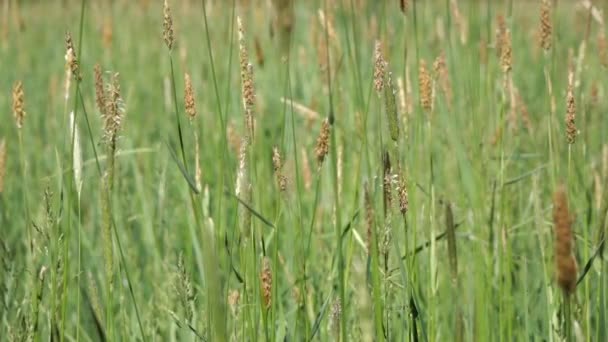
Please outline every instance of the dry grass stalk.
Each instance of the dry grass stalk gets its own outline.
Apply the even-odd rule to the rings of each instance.
[[[65,58],[68,65],[70,69],[72,75],[78,83],[82,79],[80,71],[79,63],[76,56],[76,52],[71,34],[68,30],[65,35],[66,53]]]
[[[551,4],[549,0],[542,0],[540,14],[540,46],[546,51],[550,50],[552,45],[552,31],[551,8]]]
[[[12,98],[12,107],[13,113],[18,130],[23,127],[24,120],[26,116],[25,107],[25,97],[23,88],[23,84],[21,81],[17,81],[13,87]]]
[[[431,111],[433,104],[432,97],[433,99],[432,88],[432,79],[427,70],[426,62],[423,58],[419,65],[419,81],[420,103],[422,108],[426,111]]]
[[[185,83],[185,90],[184,97],[185,107],[185,111],[191,123],[193,122],[196,117],[197,113],[195,104],[194,93],[193,89],[190,75],[186,72],[184,77]]]
[[[287,99],[281,96],[281,102],[293,107],[296,112],[303,116],[306,122],[306,126],[310,129],[314,123],[320,119],[319,113],[312,109],[291,99]]]
[[[459,34],[460,41],[463,46],[467,42],[468,28],[467,22],[466,20],[459,10],[458,5],[456,0],[451,0],[451,9],[452,15],[454,19],[454,22],[458,30]]]
[[[261,284],[261,289],[264,308],[268,310],[271,306],[272,302],[272,284],[273,280],[270,262],[270,260],[268,257],[264,257],[262,261],[262,268],[260,276]]]
[[[3,193],[4,188],[4,184],[6,173],[6,163],[7,159],[6,142],[4,138],[0,141],[0,194]]]
[[[574,245],[574,237],[572,229],[573,219],[569,210],[567,197],[565,188],[562,184],[555,192],[553,202],[553,217],[555,233],[555,256],[557,276],[557,280],[558,284],[565,294],[569,295],[573,293],[576,287],[577,275],[577,264],[573,253]]]
[[[319,167],[321,167],[325,158],[329,151],[330,126],[328,119],[324,119],[322,123],[321,129],[319,134],[315,148],[315,153]]]
[[[602,26],[599,34],[597,42],[598,51],[598,55],[600,63],[603,67],[608,68],[608,43],[604,32],[604,28]]]
[[[312,174],[311,170],[308,156],[305,148],[301,148],[301,153],[302,177],[303,181],[305,190],[310,190],[312,186]]]
[[[575,124],[576,112],[576,107],[574,93],[574,71],[570,68],[568,76],[568,87],[566,99],[566,106],[567,106],[565,122],[566,124],[566,128],[567,140],[568,144],[574,144],[578,132]]]
[[[163,38],[165,43],[169,50],[172,50],[175,41],[174,38],[174,31],[172,17],[170,8],[167,0],[165,0],[163,8]]]
[[[274,146],[273,149],[272,159],[277,185],[282,192],[286,191],[287,185],[287,179],[282,171],[283,165],[281,156],[278,147]]]
[[[104,83],[103,76],[100,64],[97,63],[94,68],[95,90],[96,100],[96,104],[102,116],[105,116],[106,106],[105,108],[106,99],[105,88]]]

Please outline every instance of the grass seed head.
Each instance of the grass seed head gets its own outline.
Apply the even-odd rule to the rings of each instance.
[[[163,8],[163,38],[165,43],[169,50],[172,50],[174,43],[174,35],[173,22],[170,8],[167,0],[165,0]]]
[[[186,73],[184,78],[185,80],[185,92],[184,96],[185,106],[185,111],[189,118],[190,122],[193,122],[197,114],[194,97],[194,92],[192,86],[190,74]]]
[[[283,165],[281,156],[279,151],[277,147],[273,147],[272,161],[277,183],[278,188],[279,187],[280,191],[286,191],[287,185],[287,180],[282,171]]]
[[[21,129],[23,126],[24,120],[26,116],[25,107],[25,97],[23,88],[23,84],[21,81],[17,81],[13,87],[12,98],[12,108],[16,124],[18,129]]]
[[[265,309],[270,309],[272,302],[272,284],[273,280],[271,267],[270,263],[270,259],[268,257],[264,257],[262,261],[262,268],[260,276],[261,283],[261,287],[263,303]]]
[[[549,0],[542,0],[541,6],[540,17],[540,44],[542,48],[546,51],[551,50],[552,40],[552,32],[551,9],[551,5]]]
[[[578,131],[575,124],[576,112],[576,107],[574,93],[574,72],[571,67],[568,76],[568,87],[566,99],[566,117],[565,119],[567,140],[568,144],[574,144]]]
[[[66,54],[65,57],[67,63],[70,69],[72,75],[76,81],[81,81],[82,77],[80,71],[79,63],[76,56],[76,52],[71,34],[68,30],[65,35]]]
[[[565,294],[569,295],[573,293],[576,287],[577,275],[577,264],[573,254],[574,242],[574,238],[572,230],[573,219],[569,210],[566,191],[564,185],[560,185],[554,194],[553,205],[553,216],[555,235],[555,256],[557,276],[557,280],[558,284]]]
[[[432,79],[427,70],[426,60],[422,59],[419,64],[419,89],[420,103],[422,108],[426,111],[432,111]]]
[[[95,90],[96,100],[96,104],[102,116],[105,116],[106,106],[105,108],[106,100],[105,87],[101,67],[99,63],[97,63],[94,68]]]
[[[386,62],[384,58],[382,53],[382,49],[380,41],[376,41],[374,51],[374,75],[373,73],[374,81],[374,87],[379,97],[384,89],[384,83],[386,68]]]
[[[398,191],[399,204],[399,208],[402,215],[406,215],[409,207],[409,200],[408,195],[407,184],[405,178],[402,173],[403,172],[399,172]]]
[[[512,47],[511,34],[509,30],[507,29],[502,37],[500,51],[501,51],[500,60],[501,66],[503,73],[509,73],[512,69]]]
[[[328,119],[324,119],[322,123],[321,129],[318,137],[315,149],[315,154],[320,168],[325,158],[329,151],[330,126]]]
[[[104,123],[104,130],[106,141],[113,149],[118,138],[118,134],[121,128],[123,119],[124,109],[120,90],[119,77],[119,73],[114,73],[111,78],[111,82],[107,86],[106,95],[105,111],[103,119]]]

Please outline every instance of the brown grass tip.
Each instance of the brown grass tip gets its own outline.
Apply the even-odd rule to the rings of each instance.
[[[272,274],[270,262],[270,258],[264,257],[262,263],[262,270],[260,275],[262,296],[264,307],[265,309],[269,309],[272,303]]]
[[[565,186],[560,185],[554,194],[553,205],[553,217],[555,233],[555,256],[557,276],[557,280],[558,284],[567,295],[573,293],[576,287],[577,275],[577,264],[573,254],[574,242],[574,238],[572,230],[573,219],[569,210],[567,196]]]
[[[163,38],[168,49],[172,50],[175,41],[174,38],[173,22],[170,8],[167,0],[165,0],[163,8]]]
[[[69,68],[72,75],[76,81],[81,81],[82,77],[80,71],[79,63],[76,56],[76,52],[71,34],[68,30],[65,35],[66,54],[65,56],[66,62]]]
[[[549,0],[543,0],[541,4],[540,19],[540,44],[543,49],[547,52],[551,47],[552,43],[551,38],[552,40],[552,32],[551,9],[551,5]]]
[[[568,144],[574,144],[578,131],[575,124],[576,112],[576,107],[574,93],[574,73],[571,68],[568,75],[568,87],[566,99],[566,115],[565,119],[566,127],[567,140]]]
[[[315,152],[318,163],[320,167],[329,151],[330,126],[327,118],[323,120],[320,132],[316,142]]]
[[[190,75],[186,72],[184,77],[185,83],[185,95],[184,93],[185,109],[186,113],[191,122],[195,119],[197,114],[196,109],[194,97],[194,93],[193,89]]]
[[[374,71],[373,75],[374,81],[374,88],[380,97],[384,87],[384,81],[386,70],[387,64],[383,56],[382,51],[381,43],[377,40],[375,43],[374,54]]]
[[[427,66],[426,61],[422,59],[419,64],[419,89],[420,103],[422,108],[427,111],[432,111],[432,79],[427,70]]]

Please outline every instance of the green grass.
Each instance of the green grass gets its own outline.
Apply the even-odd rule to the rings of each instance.
[[[399,11],[399,1],[295,1],[292,20],[285,19],[292,1],[270,1],[288,6],[278,20],[264,1],[170,1],[176,41],[172,51],[163,42],[163,1],[79,1],[65,2],[6,1],[0,7],[0,116],[0,139],[6,139],[7,155],[0,206],[0,336],[13,340],[138,340],[347,341],[538,340],[557,341],[570,332],[582,341],[608,341],[606,259],[602,249],[608,209],[607,72],[599,57],[597,38],[604,26],[579,4],[561,1],[553,14],[553,45],[546,53],[537,44],[540,1],[459,1],[457,14],[451,1],[410,1],[406,14]],[[552,195],[559,183],[565,183],[574,218],[575,252],[582,278],[567,306],[555,281]],[[233,140],[246,136],[240,72],[236,15],[242,18],[255,88],[255,133],[247,149],[245,181],[251,184],[251,194],[235,192],[240,157]],[[125,115],[115,154],[104,139],[103,122],[95,102],[93,67],[97,63],[109,74],[118,72]],[[530,117],[528,130],[518,106],[515,117],[496,48],[496,16],[503,15],[512,37],[512,80]],[[394,104],[389,90],[377,96],[373,86],[374,41],[380,40],[394,85],[405,84],[408,112],[402,107],[398,88]],[[577,140],[572,146],[567,145],[565,120],[569,49],[574,55]],[[82,76],[65,92],[65,31],[72,33]],[[435,81],[432,111],[420,107],[418,75],[422,58]],[[11,106],[13,85],[20,79],[24,84],[26,118],[22,129],[15,128]],[[433,69],[433,60],[444,53],[453,98],[449,104]],[[184,109],[184,73],[191,74],[198,115],[191,125]],[[330,120],[329,154],[321,165],[314,154],[322,119]],[[271,160],[274,146],[281,152],[288,190],[279,190]],[[271,304],[266,308],[261,277],[264,258],[268,258],[272,276]],[[399,213],[399,178],[406,179],[409,205],[406,215]],[[386,198],[384,158],[390,158],[391,200]],[[195,153],[199,151],[202,187],[197,187]],[[309,121],[296,104],[307,106],[317,116]],[[79,140],[71,134],[70,112],[74,113]],[[234,307],[227,299],[236,292],[239,299]],[[598,10],[608,11],[608,7],[595,0]],[[468,28],[461,41],[461,23]]]

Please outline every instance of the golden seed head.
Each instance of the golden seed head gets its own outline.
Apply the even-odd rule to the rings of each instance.
[[[501,42],[502,44],[500,49],[501,53],[500,58],[502,70],[505,74],[506,73],[510,72],[512,68],[512,51],[511,34],[509,30],[507,29],[504,34]]]
[[[96,104],[102,116],[104,116],[106,108],[105,109],[106,100],[105,89],[102,71],[100,66],[98,62],[94,68],[95,90],[96,100]]]
[[[567,143],[572,144],[575,142],[578,131],[575,124],[576,112],[576,108],[574,94],[574,72],[570,68],[568,76],[568,87],[566,100],[566,104],[567,108],[565,121],[566,125]]]
[[[318,162],[319,166],[320,167],[329,151],[330,126],[328,119],[324,119],[321,128],[320,133],[317,139],[315,150],[316,157]]]
[[[270,260],[268,257],[264,257],[262,263],[262,270],[260,275],[262,296],[264,307],[265,309],[269,309],[272,303],[272,273],[270,264]]]
[[[552,32],[551,9],[551,5],[549,0],[543,0],[541,4],[540,21],[540,44],[543,49],[547,51],[551,48],[552,42]]]
[[[21,81],[17,81],[13,87],[12,98],[12,106],[13,112],[17,127],[20,129],[23,127],[24,120],[26,115],[25,109],[25,105],[23,85]]]
[[[419,65],[419,81],[420,103],[422,108],[427,111],[431,111],[432,107],[432,79],[427,70],[426,61],[422,59]]]
[[[192,86],[190,74],[186,73],[185,76],[185,93],[184,97],[185,105],[185,110],[191,122],[194,120],[197,114],[195,105],[194,94]]]
[[[374,51],[374,75],[373,73],[374,81],[374,88],[380,97],[384,87],[384,81],[386,69],[386,62],[383,56],[382,51],[381,45],[380,41],[376,41]]]
[[[4,182],[6,171],[6,159],[7,161],[6,143],[4,137],[0,142],[0,193],[2,193],[4,189]]]
[[[168,0],[165,0],[163,8],[163,18],[164,16],[163,25],[163,38],[168,49],[172,50],[174,43],[174,39],[173,24],[171,12],[168,2]]]
[[[577,264],[573,254],[574,242],[574,238],[572,230],[573,219],[569,210],[567,197],[565,188],[562,184],[555,192],[553,202],[553,217],[555,233],[555,258],[558,284],[567,295],[573,293],[576,287],[577,275]]]
[[[118,138],[118,133],[121,129],[124,109],[120,92],[120,86],[118,77],[118,73],[114,73],[111,78],[111,82],[108,84],[106,92],[107,95],[106,100],[105,111],[103,119],[104,121],[104,129],[106,141],[107,141],[113,149]]]
[[[66,53],[65,58],[68,65],[70,69],[72,75],[76,81],[80,81],[82,79],[79,66],[79,63],[76,56],[76,52],[71,34],[68,30],[65,36]]]

